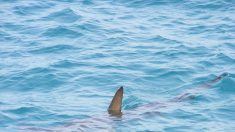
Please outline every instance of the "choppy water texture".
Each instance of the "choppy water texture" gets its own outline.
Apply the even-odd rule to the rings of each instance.
[[[22,0],[0,0],[0,7],[0,131],[53,131],[57,130],[66,131],[181,131],[235,131],[235,22],[235,0],[230,0],[152,0],[103,0],[86,0],[82,1],[70,0],[56,0],[52,1],[42,0],[38,1]],[[167,107],[156,110],[148,109],[135,111],[138,114],[125,114],[125,111],[130,111],[136,107],[156,101],[163,102],[176,96],[185,91],[191,90],[203,83],[214,78],[224,72],[230,75],[211,87],[196,94],[194,98],[173,104],[166,104]],[[124,112],[122,118],[108,117],[106,110],[116,89],[122,85],[125,89],[123,106]]]

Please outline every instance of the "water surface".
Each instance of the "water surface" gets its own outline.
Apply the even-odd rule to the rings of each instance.
[[[53,131],[59,128],[62,132],[75,130],[80,131],[200,131],[233,131],[235,122],[235,13],[235,0],[230,0],[198,0],[194,1],[174,0],[147,1],[141,0],[132,0],[128,1],[122,0],[78,0],[58,0],[50,1],[12,0],[6,1],[0,0],[0,108],[0,131],[42,131],[49,130]],[[139,106],[156,101],[163,102],[176,96],[185,91],[190,90],[224,72],[229,73],[228,77],[217,83],[210,88],[198,94],[192,99],[157,110],[149,109],[150,113],[143,111],[138,111],[136,115],[125,115],[121,118],[108,117],[106,110],[116,89],[123,84],[125,91],[123,106],[124,110],[131,110]]]

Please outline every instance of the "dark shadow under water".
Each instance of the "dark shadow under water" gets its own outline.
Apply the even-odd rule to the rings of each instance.
[[[121,112],[117,113],[108,113],[101,115],[93,115],[93,117],[85,119],[79,120],[74,120],[55,127],[46,128],[32,127],[24,126],[20,127],[21,132],[22,131],[39,131],[52,132],[57,131],[55,132],[74,131],[112,131],[116,130],[117,124],[125,124],[123,123],[128,122],[131,120],[140,120],[146,117],[163,116],[161,111],[163,111],[170,108],[171,107],[181,107],[182,102],[184,102],[188,100],[193,100],[196,96],[199,93],[206,89],[210,88],[221,80],[229,74],[225,73],[224,73],[214,79],[207,82],[195,88],[190,91],[187,91],[179,96],[164,102],[155,102],[140,106],[136,108],[128,110],[125,110]]]

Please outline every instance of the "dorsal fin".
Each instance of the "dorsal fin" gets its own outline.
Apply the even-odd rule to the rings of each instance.
[[[121,86],[116,92],[109,106],[108,110],[109,114],[116,115],[120,115],[121,113],[122,105],[123,91],[123,87]]]

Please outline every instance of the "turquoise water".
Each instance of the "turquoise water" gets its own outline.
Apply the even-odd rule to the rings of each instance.
[[[193,1],[175,0],[146,1],[142,0],[115,0],[86,0],[82,1],[70,0],[39,1],[21,0],[0,0],[0,114],[0,132],[29,131],[160,131],[235,131],[235,16],[235,0],[197,0]],[[123,105],[123,117],[111,117],[105,112],[118,86],[124,86],[125,90]],[[209,88],[196,93],[194,89],[224,72],[229,74],[224,79],[216,83]],[[166,101],[175,97],[187,91],[192,91],[193,98],[181,102],[167,103]],[[166,102],[164,108],[146,107],[136,110],[138,107],[155,101]],[[129,110],[133,113],[128,114]]]

